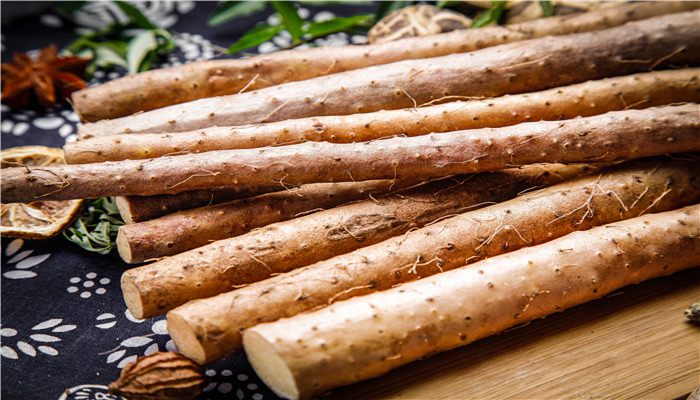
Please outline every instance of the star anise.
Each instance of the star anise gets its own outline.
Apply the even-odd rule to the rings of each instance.
[[[1,64],[2,102],[12,107],[23,109],[29,106],[34,98],[39,105],[45,107],[67,98],[73,92],[83,88],[87,85],[80,77],[84,72],[89,59],[72,56],[58,56],[56,46],[52,45],[41,50],[38,57],[34,58],[25,53],[16,53],[13,58],[14,62]]]

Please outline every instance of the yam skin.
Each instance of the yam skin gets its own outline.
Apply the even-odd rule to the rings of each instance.
[[[489,97],[536,91],[590,80],[645,71],[661,66],[700,63],[700,32],[697,28],[700,11],[692,11],[631,22],[615,28],[583,33],[526,40],[470,52],[425,59],[403,61],[284,84],[240,94],[202,99],[115,119],[85,124],[79,128],[80,138],[125,133],[161,133],[190,131],[212,126],[230,126],[324,115],[344,115],[390,109],[408,108],[451,96]]]
[[[360,142],[400,135],[415,136],[429,133],[513,125],[525,122],[543,120],[561,120],[632,108],[644,108],[682,102],[700,102],[700,68],[645,73],[587,82],[540,92],[505,96],[491,99],[453,102],[414,109],[393,110],[343,116],[326,116],[287,120],[264,124],[233,127],[214,127],[183,133],[112,135],[65,144],[64,149],[67,164],[79,164],[130,159],[143,159],[179,153],[197,153],[216,150],[252,148],[293,144],[308,141],[324,141],[338,143]]]
[[[245,331],[243,341],[249,361],[263,381],[281,397],[291,399],[306,398],[331,388],[378,376],[417,359],[464,345],[507,329],[601,297],[620,288],[700,265],[700,206],[696,205],[677,210],[644,216],[595,228],[584,232],[576,232],[544,244],[523,249],[381,292],[337,303],[318,311],[271,323],[259,325]]]
[[[391,195],[365,200],[263,227],[237,237],[220,241],[164,259],[155,263],[126,271],[121,280],[125,301],[133,315],[142,318],[159,315],[190,300],[211,296],[297,268],[391,238],[453,214],[511,198],[519,192],[536,186],[550,184],[595,170],[589,165],[545,165],[459,178],[450,178]]]
[[[304,214],[315,212],[353,201],[363,200],[371,196],[377,196],[410,183],[405,181],[377,180],[375,181],[310,184],[284,191],[257,196],[209,206],[180,211],[157,219],[120,227],[116,241],[120,255],[125,262],[134,263],[176,254],[209,244],[214,241],[233,237],[272,223],[288,220]]]
[[[195,300],[172,310],[167,315],[169,333],[180,351],[197,362],[207,363],[241,347],[241,333],[249,327],[326,306],[336,301],[387,289],[400,284],[524,247],[540,244],[578,230],[585,230],[602,224],[616,222],[650,212],[665,211],[696,202],[700,197],[699,163],[644,161],[638,164],[618,167],[606,173],[591,175],[522,195],[517,198],[456,216],[409,233],[292,271],[236,290],[206,299]]]
[[[692,2],[645,3],[623,5],[614,9],[597,11],[574,16],[549,18],[506,27],[489,27],[476,30],[463,30],[429,37],[406,39],[385,44],[283,51],[268,55],[262,55],[243,60],[218,60],[197,62],[185,65],[132,75],[79,91],[72,95],[72,102],[76,111],[83,121],[95,121],[125,116],[144,111],[202,98],[232,94],[247,90],[253,90],[292,81],[297,81],[374,65],[385,64],[401,60],[441,56],[458,52],[465,52],[514,41],[538,37],[588,31],[616,26],[631,21],[698,8],[699,4]]]
[[[31,169],[19,167],[3,169],[2,190],[3,202],[26,202],[36,200],[59,200],[117,195],[141,195],[164,194],[211,187],[269,185],[277,181],[280,185],[340,181],[360,181],[376,179],[425,179],[459,174],[490,171],[534,163],[576,163],[605,162],[665,154],[700,150],[698,104],[685,104],[637,110],[615,111],[603,115],[562,121],[541,121],[500,128],[487,128],[411,137],[401,137],[358,143],[342,144],[311,142],[295,145],[254,149],[228,150],[141,160],[129,160],[91,164],[61,165]]]
[[[128,224],[149,220],[181,210],[216,204],[282,190],[282,186],[247,187],[217,188],[197,190],[172,194],[149,196],[116,196],[115,202],[124,221]]]

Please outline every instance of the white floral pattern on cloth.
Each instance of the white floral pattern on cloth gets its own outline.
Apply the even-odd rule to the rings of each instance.
[[[78,119],[77,115],[71,110],[60,110],[56,107],[53,107],[47,112],[41,116],[37,116],[37,112],[33,110],[28,110],[11,112],[7,106],[3,105],[1,107],[3,112],[2,121],[0,124],[0,132],[7,134],[11,134],[15,136],[19,136],[23,135],[29,131],[31,126],[43,130],[57,132],[61,137],[66,138],[75,132]]]
[[[160,335],[168,335],[166,319],[161,319],[152,323],[151,328],[152,333],[148,334],[132,336],[121,341],[117,347],[99,354],[102,355],[107,355],[106,361],[109,365],[118,361],[117,368],[122,368],[131,362],[135,361],[138,356],[151,354],[158,351],[178,351],[172,340],[168,340],[162,350],[153,337]],[[99,322],[95,326],[101,329],[110,329],[116,326],[116,316],[110,313],[105,313],[100,315],[95,319]],[[128,320],[135,323],[142,323],[146,320],[141,320],[134,318],[128,310],[124,311]]]
[[[66,290],[70,293],[79,293],[80,298],[86,299],[91,297],[93,293],[99,295],[105,294],[107,290],[104,286],[109,284],[112,281],[106,277],[99,278],[96,272],[88,272],[83,278],[76,276],[69,279],[71,286],[68,286]]]
[[[59,336],[63,333],[73,331],[78,326],[71,324],[62,324],[63,319],[56,318],[44,321],[32,327],[30,332],[24,335],[19,335],[17,330],[9,327],[2,327],[0,330],[0,337],[2,337],[2,345],[0,348],[0,355],[4,358],[16,360],[23,354],[27,356],[34,357],[41,353],[52,356],[58,355],[59,351],[48,344],[58,342],[62,340]],[[19,338],[13,346],[8,344],[8,338],[15,338]]]
[[[77,386],[65,390],[63,394],[57,400],[119,400],[123,399],[122,397],[110,394],[108,391],[108,387],[103,385],[89,384],[85,384]]]
[[[24,240],[20,239],[14,239],[5,247],[4,255],[11,258],[6,261],[8,265],[12,265],[14,269],[7,271],[2,274],[4,278],[11,279],[26,279],[35,277],[39,274],[28,269],[36,267],[49,258],[52,254],[44,254],[32,255],[35,250],[26,250],[19,252],[24,244]]]
[[[256,383],[246,374],[236,374],[230,369],[222,369],[218,372],[216,369],[208,368],[204,372],[208,382],[203,391],[204,395],[216,393],[225,394],[231,394],[229,398],[235,398],[241,400],[245,399],[262,400],[265,396],[258,390],[261,387]]]
[[[115,326],[117,322],[115,318],[117,317],[113,314],[111,313],[104,313],[99,315],[96,319],[98,323],[94,326],[100,329],[109,329]]]
[[[182,58],[184,58],[185,62],[203,60],[214,58],[216,50],[215,46],[208,40],[199,34],[181,33],[175,35],[173,39],[175,44],[182,52]],[[160,65],[162,66],[176,66],[182,64],[181,59],[176,55],[172,55],[168,58],[168,62]]]

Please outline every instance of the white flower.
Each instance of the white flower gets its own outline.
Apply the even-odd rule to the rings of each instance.
[[[86,274],[84,279],[77,277],[72,277],[69,281],[72,285],[65,289],[70,293],[76,293],[80,291],[80,297],[86,299],[92,296],[93,292],[98,295],[103,295],[108,291],[104,286],[112,282],[109,278],[104,277],[98,280],[96,272],[90,272]]]

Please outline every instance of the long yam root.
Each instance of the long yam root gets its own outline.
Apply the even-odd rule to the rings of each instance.
[[[172,194],[149,196],[116,196],[115,202],[124,221],[128,224],[149,220],[182,210],[211,205],[283,190],[281,186],[247,187],[217,188],[196,190]]]
[[[126,303],[134,316],[141,318],[159,315],[190,300],[211,296],[319,261],[397,236],[455,214],[512,198],[522,191],[594,171],[595,167],[584,165],[543,165],[462,177],[453,177],[382,197],[376,197],[267,226],[237,237],[220,241],[141,267],[126,271],[122,277],[122,287]],[[120,253],[125,253],[120,242]]]
[[[238,93],[247,90],[253,90],[286,82],[303,80],[315,77],[374,65],[385,64],[401,60],[441,56],[453,53],[471,51],[504,43],[538,37],[588,31],[616,26],[631,21],[698,8],[700,5],[694,2],[651,2],[625,5],[611,9],[596,11],[574,16],[556,17],[503,27],[489,27],[476,30],[464,30],[428,37],[406,39],[386,44],[284,51],[243,60],[225,60],[205,61],[132,75],[77,92],[71,96],[75,109],[84,121],[95,121],[130,115],[135,113],[202,98]]]
[[[505,126],[531,121],[548,120],[561,120],[633,108],[644,108],[682,102],[700,102],[700,68],[645,73],[587,82],[540,92],[505,96],[491,99],[453,102],[413,109],[393,110],[343,116],[327,116],[288,120],[264,124],[233,127],[212,127],[190,132],[155,134],[110,135],[66,144],[63,149],[68,164],[79,164],[130,159],[143,159],[181,153],[197,153],[215,150],[250,148],[294,144],[309,141],[324,141],[338,143],[360,142],[400,135],[414,136],[437,132]]]
[[[3,169],[2,190],[3,202],[24,202],[36,200],[58,200],[116,195],[146,195],[170,193],[209,187],[269,185],[277,181],[280,185],[340,181],[359,181],[375,179],[421,179],[495,170],[534,163],[605,162],[671,153],[700,151],[698,104],[687,104],[638,110],[617,111],[598,116],[561,121],[542,121],[501,128],[491,128],[346,144],[315,142],[287,146],[255,149],[229,150],[142,160],[130,160],[92,164],[62,165],[31,169],[15,167]]]
[[[209,362],[241,347],[241,331],[259,323],[272,321],[317,308],[351,297],[388,289],[396,285],[517,249],[542,243],[578,230],[635,217],[641,214],[668,210],[696,202],[700,197],[700,180],[697,162],[661,162],[657,160],[644,160],[635,164],[621,166],[604,173],[591,175],[522,195],[518,198],[462,214],[397,237],[207,299],[195,300],[168,312],[168,329],[179,350],[184,354],[201,363]]]
[[[116,241],[120,255],[125,262],[134,263],[176,254],[208,244],[214,241],[229,238],[243,234],[253,229],[273,223],[292,219],[299,215],[337,206],[346,203],[381,195],[409,184],[407,181],[379,180],[375,181],[310,184],[277,193],[272,193],[210,206],[180,211],[157,219],[120,227]]]
[[[79,129],[81,139],[112,134],[185,132],[213,126],[231,126],[324,115],[344,115],[390,109],[408,108],[449,96],[469,96],[488,97],[541,90],[596,79],[645,71],[666,65],[680,65],[700,62],[700,32],[697,28],[700,10],[631,22],[622,26],[599,31],[541,38],[507,44],[471,52],[427,59],[402,61],[392,64],[365,68],[271,87],[247,93],[203,99],[116,119],[81,125]]]
[[[422,357],[461,346],[507,329],[601,297],[619,288],[700,265],[700,206],[696,205],[678,210],[644,216],[595,228],[585,232],[576,232],[548,243],[520,250],[382,292],[337,303],[325,309],[248,329],[243,340],[248,358],[261,379],[281,397],[292,399],[306,398],[332,388],[377,376]]]

